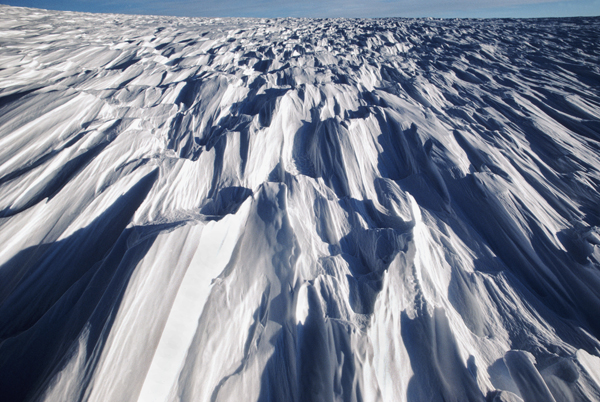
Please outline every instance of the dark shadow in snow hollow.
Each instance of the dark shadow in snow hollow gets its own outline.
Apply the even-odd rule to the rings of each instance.
[[[178,224],[126,228],[135,212],[152,187],[158,175],[158,171],[153,171],[142,179],[90,224],[62,240],[24,250],[0,268],[2,275],[2,295],[6,296],[0,308],[0,326],[2,342],[0,346],[0,393],[7,401],[32,400],[41,397],[49,382],[67,363],[76,350],[79,338],[85,328],[89,328],[84,375],[80,390],[84,391],[95,369],[133,270],[145,255],[160,232]]]

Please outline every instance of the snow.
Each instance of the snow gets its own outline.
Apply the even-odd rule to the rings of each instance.
[[[599,401],[600,395],[600,18],[520,20],[351,19],[205,19],[72,13],[0,6],[0,271],[0,400],[14,401],[412,401]]]

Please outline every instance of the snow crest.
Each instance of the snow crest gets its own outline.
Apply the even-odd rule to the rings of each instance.
[[[197,19],[68,13],[0,6],[0,323],[0,399],[8,401],[455,401],[599,401],[600,389],[600,19],[495,20]]]

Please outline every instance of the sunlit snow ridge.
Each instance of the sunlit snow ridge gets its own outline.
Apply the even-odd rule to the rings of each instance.
[[[600,401],[600,18],[524,20],[322,19],[201,19],[68,13],[0,6],[0,401],[326,401],[505,401]]]

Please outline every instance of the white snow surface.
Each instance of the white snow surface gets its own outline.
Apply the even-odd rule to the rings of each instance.
[[[600,401],[600,18],[522,20],[340,19],[198,19],[70,13],[0,6],[0,401],[449,401]]]

